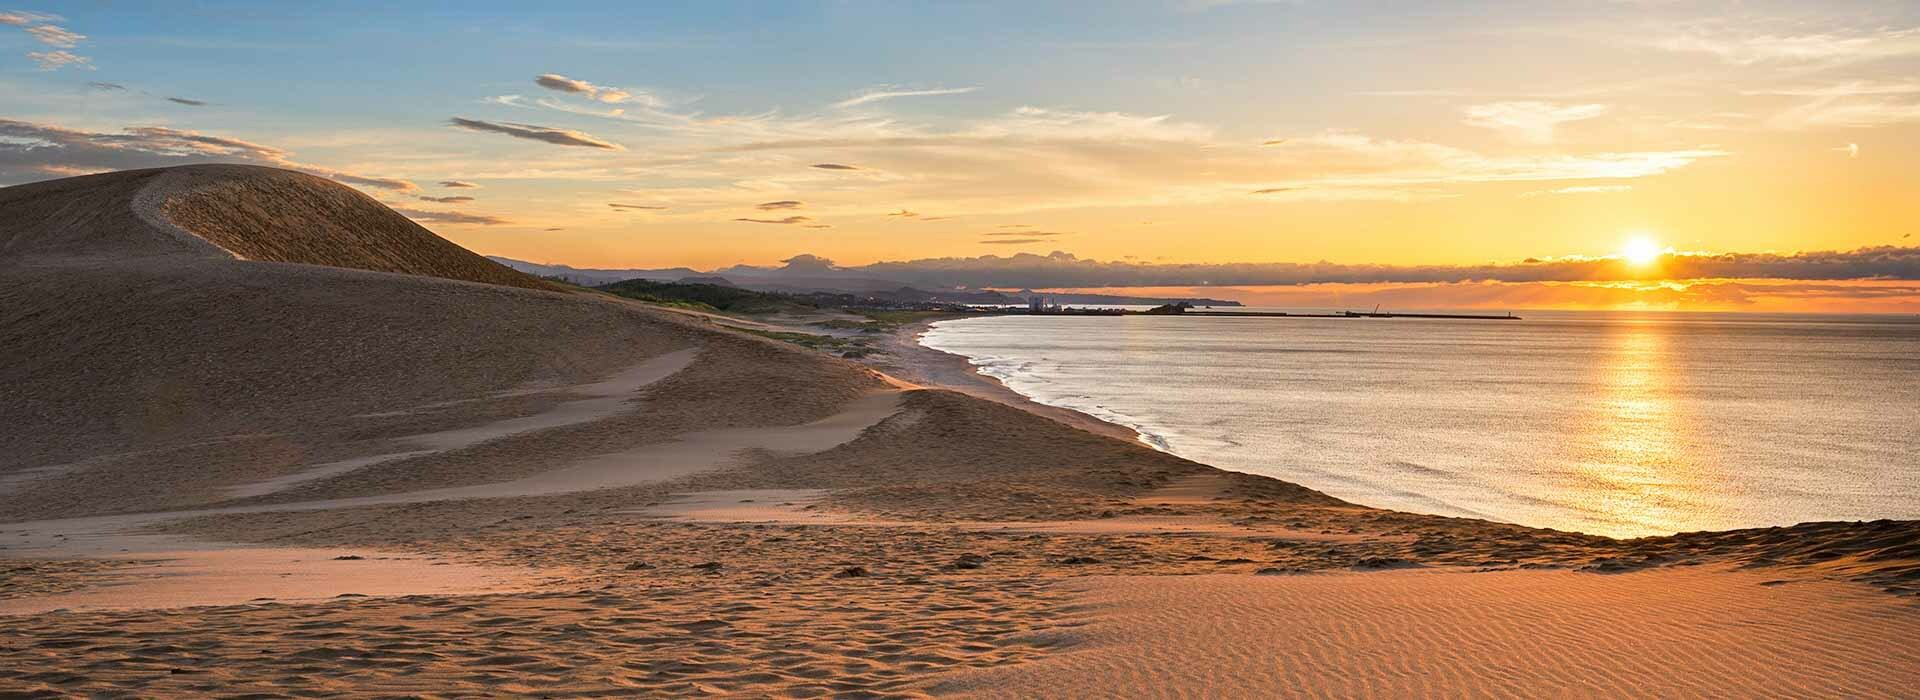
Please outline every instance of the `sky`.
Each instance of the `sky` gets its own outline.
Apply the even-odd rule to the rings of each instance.
[[[1871,285],[1833,272],[1781,308],[1920,311],[1920,284],[1887,284],[1919,277],[1920,166],[1920,5],[1910,2],[1374,2],[1293,1],[622,3],[148,3],[120,1],[0,5],[0,185],[125,168],[215,160],[302,168],[360,188],[457,243],[486,254],[585,267],[776,265],[802,252],[850,266],[921,260],[989,262],[1058,253],[1125,266],[1317,263],[1401,270],[1617,259],[1632,240],[1665,254],[1653,264],[1611,277],[1646,281],[1688,256],[1872,252]],[[1616,285],[1590,305],[1736,309],[1751,302],[1665,290],[1636,296]],[[1349,283],[1462,284],[1395,272]],[[1452,286],[1444,305],[1478,305],[1485,289]],[[1550,304],[1533,291],[1487,303]],[[1084,286],[1131,285],[1132,273]]]

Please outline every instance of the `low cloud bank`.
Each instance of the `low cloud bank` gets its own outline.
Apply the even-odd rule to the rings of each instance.
[[[1061,287],[1291,285],[1334,283],[1441,283],[1487,281],[1516,282],[1561,282],[1664,279],[1920,280],[1920,247],[1881,246],[1845,251],[1817,251],[1788,254],[1764,253],[1682,254],[1663,256],[1655,265],[1639,269],[1614,258],[1531,260],[1519,263],[1458,266],[1413,266],[1317,263],[1156,264],[1086,260],[1065,252],[886,262],[837,270],[869,277],[881,277],[924,285],[985,287]]]

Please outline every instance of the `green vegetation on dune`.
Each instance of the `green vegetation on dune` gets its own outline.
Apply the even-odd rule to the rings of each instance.
[[[864,356],[872,351],[865,339],[854,339],[794,332],[741,328],[736,329],[770,339],[794,344],[828,353],[851,358]]]
[[[935,320],[966,317],[968,313],[946,310],[873,310],[864,309],[853,311],[871,319],[871,324],[878,324],[880,330],[889,331],[906,324]]]
[[[658,281],[639,279],[633,279],[602,286],[597,289],[619,296],[659,305],[735,314],[762,314],[788,312],[817,311],[817,307],[784,295],[767,293],[714,284]]]

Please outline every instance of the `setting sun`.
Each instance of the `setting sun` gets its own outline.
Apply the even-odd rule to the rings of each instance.
[[[1620,257],[1627,262],[1635,266],[1644,266],[1652,264],[1661,256],[1662,250],[1658,243],[1649,236],[1637,235],[1628,240],[1621,249]]]

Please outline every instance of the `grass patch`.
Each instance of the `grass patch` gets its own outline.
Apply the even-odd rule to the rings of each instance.
[[[793,332],[742,328],[736,329],[766,338],[789,343],[843,357],[854,358],[865,356],[872,351],[864,339],[853,339]]]
[[[640,279],[634,279],[601,286],[597,289],[622,297],[656,304],[707,311],[735,314],[767,314],[785,312],[817,312],[817,307],[784,295],[766,293],[719,285],[699,283],[663,282]]]

